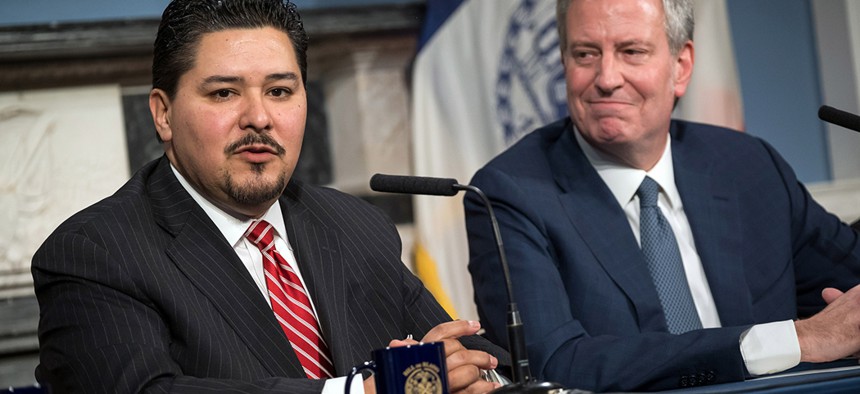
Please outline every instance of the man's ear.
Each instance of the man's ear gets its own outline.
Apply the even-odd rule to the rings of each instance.
[[[679,52],[676,60],[674,77],[675,81],[675,98],[683,96],[691,80],[693,70],[694,58],[694,49],[692,41],[687,41]]]
[[[159,137],[162,142],[167,142],[172,140],[172,130],[170,126],[171,102],[166,92],[157,88],[153,88],[150,93],[149,98],[149,105],[154,124]]]

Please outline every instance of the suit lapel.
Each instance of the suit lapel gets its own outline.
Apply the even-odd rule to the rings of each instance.
[[[347,319],[349,302],[346,294],[349,286],[343,252],[337,234],[319,221],[301,197],[305,189],[296,182],[291,182],[287,188],[281,201],[286,223],[287,235],[303,277],[308,293],[314,304],[318,316],[320,328],[331,354],[336,376],[346,374],[353,366],[348,334],[349,326]]]
[[[619,206],[609,189],[588,161],[574,137],[572,127],[568,128],[550,150],[550,158],[555,180],[565,193],[560,196],[560,201],[574,228],[589,248],[596,260],[624,293],[634,308],[642,331],[666,331],[666,323],[656,290],[651,282],[641,280],[650,277],[647,267],[623,210]]]
[[[689,130],[676,122],[672,122],[672,151],[676,185],[684,205],[684,210],[691,227],[695,244],[703,265],[723,327],[752,323],[751,297],[747,289],[741,252],[740,221],[737,202],[734,196],[732,178],[740,174],[715,174],[715,163],[725,159],[714,155],[696,135],[694,130]]]
[[[167,160],[163,157],[153,175],[150,187],[154,214],[157,222],[176,238],[166,249],[167,254],[197,290],[204,294],[261,363],[274,376],[305,376],[301,366],[271,310],[233,249],[205,213],[182,187],[171,171]]]

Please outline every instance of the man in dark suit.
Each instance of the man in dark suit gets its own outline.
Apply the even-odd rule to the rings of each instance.
[[[515,297],[522,315],[532,370],[537,376],[573,387],[597,390],[656,390],[732,381],[789,369],[802,361],[819,362],[836,360],[859,352],[860,344],[860,250],[857,233],[816,204],[785,161],[766,142],[746,134],[717,127],[670,120],[675,101],[684,94],[693,68],[692,2],[684,0],[558,0],[558,19],[570,117],[536,130],[482,168],[471,182],[485,192],[494,206],[511,269]],[[494,254],[495,243],[480,201],[469,195],[465,203],[471,257],[470,264],[479,312],[490,339],[505,344],[504,287]]]
[[[306,116],[306,34],[294,5],[277,0],[175,0],[165,10],[155,43],[150,109],[165,156],[144,166],[118,192],[69,218],[45,242],[34,257],[32,268],[40,310],[40,362],[36,376],[55,392],[298,392],[343,391],[344,378],[324,379],[343,375],[369,357],[372,349],[415,343],[412,337],[445,343],[450,390],[482,393],[497,386],[480,379],[479,369],[493,369],[503,351],[474,335],[479,328],[478,322],[452,321],[421,284],[400,261],[401,244],[393,224],[379,210],[355,198],[330,189],[306,185],[291,178],[301,146]],[[372,377],[353,389],[374,392]]]

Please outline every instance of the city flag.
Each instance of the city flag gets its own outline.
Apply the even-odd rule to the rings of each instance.
[[[555,0],[428,0],[427,16],[413,73],[413,141],[414,171],[416,175],[454,178],[466,184],[477,169],[525,133],[566,115],[565,92],[555,19]],[[453,198],[422,196],[415,197],[416,248],[415,271],[453,318],[477,319],[470,277],[467,269],[468,251],[461,194]]]

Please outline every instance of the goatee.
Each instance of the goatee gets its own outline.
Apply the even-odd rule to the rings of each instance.
[[[225,172],[224,176],[224,180],[226,187],[226,192],[231,199],[240,204],[253,206],[262,204],[277,199],[283,192],[288,181],[287,175],[282,171],[275,180],[268,182],[263,178],[265,164],[259,163],[253,163],[251,168],[255,176],[241,184],[236,183],[229,172]]]

